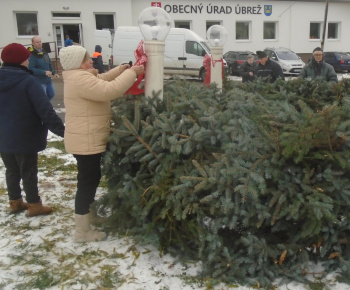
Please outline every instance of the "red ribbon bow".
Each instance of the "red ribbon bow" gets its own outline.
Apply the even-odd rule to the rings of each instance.
[[[222,79],[223,77],[223,70],[224,66],[223,64],[223,60],[222,58],[218,60],[213,60],[212,56],[210,56],[207,54],[206,54],[203,61],[203,65],[206,70],[206,75],[204,81],[205,85],[209,86],[211,82],[211,76],[210,78],[211,72],[211,66],[213,66],[214,67],[217,62],[221,62],[222,64]]]
[[[143,45],[144,41],[142,40],[141,40],[137,47],[137,48],[134,53],[134,54],[136,61],[134,65],[144,65],[144,67],[146,67],[147,57],[145,53],[144,52]],[[125,94],[136,95],[142,94],[144,92],[144,88],[140,88],[139,86],[145,75],[145,73],[138,75],[136,82],[135,80],[135,82],[129,89]]]

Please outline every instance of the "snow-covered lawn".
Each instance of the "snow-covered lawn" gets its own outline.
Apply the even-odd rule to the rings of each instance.
[[[244,286],[219,284],[212,287],[212,279],[200,279],[195,277],[200,271],[202,265],[193,261],[188,261],[187,265],[176,262],[174,258],[168,255],[163,255],[152,245],[142,245],[135,243],[131,237],[125,237],[109,235],[106,241],[82,244],[72,243],[72,236],[74,228],[74,198],[76,183],[76,173],[73,169],[75,161],[72,155],[63,153],[60,149],[48,148],[40,154],[41,162],[48,162],[44,167],[39,168],[40,193],[44,204],[51,205],[55,209],[52,215],[26,218],[24,212],[17,215],[8,215],[8,199],[6,189],[4,166],[0,158],[0,289],[126,289],[174,290],[181,289],[252,289]],[[321,284],[319,289],[326,289],[321,286],[326,285],[328,289],[350,289],[349,285],[337,283],[331,274],[321,280],[316,276],[310,277],[310,281]],[[280,285],[275,281],[276,289],[310,289],[309,287],[295,283]],[[62,161],[61,170],[53,170],[49,163],[54,157]],[[49,135],[50,143],[62,139]],[[97,196],[101,196],[106,189],[100,187]],[[320,268],[315,266],[314,272],[321,272]]]

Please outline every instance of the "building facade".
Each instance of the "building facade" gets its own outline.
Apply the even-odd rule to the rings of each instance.
[[[179,27],[191,29],[205,39],[207,30],[211,25],[219,24],[225,27],[228,33],[227,41],[224,47],[224,52],[231,50],[262,50],[266,47],[287,47],[299,54],[306,54],[311,52],[315,47],[320,46],[324,30],[325,16],[327,14],[324,48],[329,51],[333,50],[346,52],[350,52],[350,39],[348,30],[350,26],[350,0],[330,0],[328,6],[328,14],[325,13],[326,1],[269,1],[265,0],[253,1],[246,0],[218,1],[186,1],[180,0],[160,1],[130,0],[102,0],[98,1],[86,0],[34,0],[30,1],[14,0],[1,5],[0,16],[3,25],[0,40],[0,48],[12,42],[16,42],[29,45],[33,36],[39,35],[43,42],[49,42],[53,53],[57,53],[64,44],[65,35],[69,35],[73,42],[83,45],[91,54],[95,49],[94,33],[96,29],[108,29],[113,32],[118,26],[137,26],[139,15],[142,10],[152,5],[159,6],[169,13],[172,20],[172,27]]]

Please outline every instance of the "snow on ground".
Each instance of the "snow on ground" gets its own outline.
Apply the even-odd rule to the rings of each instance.
[[[4,166],[0,158],[0,289],[6,290],[17,289],[108,289],[132,290],[143,289],[148,290],[207,289],[206,284],[209,280],[191,279],[201,270],[201,265],[192,261],[186,265],[176,263],[174,258],[168,255],[163,255],[152,245],[143,246],[134,242],[131,237],[121,237],[110,235],[106,241],[91,243],[78,244],[71,242],[74,229],[74,196],[76,188],[76,175],[59,171],[51,172],[44,168],[39,168],[39,188],[43,203],[51,206],[55,209],[52,215],[26,218],[24,212],[17,215],[8,215],[8,199],[6,189]],[[64,160],[65,166],[75,165],[75,160],[71,154],[65,154],[56,148],[49,148],[39,154],[46,156],[54,156]],[[341,290],[350,289],[349,285],[337,283],[334,278],[334,273],[321,280],[327,285],[328,289]],[[274,289],[309,289],[305,286],[297,283],[290,283],[286,285],[280,285]],[[245,290],[250,288],[237,285],[226,285],[222,283],[214,289],[238,289]],[[49,133],[49,141],[63,140]],[[97,197],[102,195],[105,189],[99,188]],[[322,272],[320,267],[314,266],[314,272]],[[348,78],[350,74],[342,74],[339,78]],[[311,276],[310,281],[318,281],[317,277]]]

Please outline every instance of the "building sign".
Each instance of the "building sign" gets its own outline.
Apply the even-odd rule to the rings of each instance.
[[[272,13],[272,5],[264,5],[264,11],[261,5],[249,6],[243,6],[239,4],[235,6],[222,6],[209,4],[205,6],[202,3],[198,5],[170,5],[168,4],[164,6],[164,10],[168,13],[179,14],[200,14],[204,13],[211,14],[254,14],[259,15],[264,13],[266,16],[270,16]],[[159,2],[151,2],[154,3],[161,3]]]
[[[161,7],[161,2],[151,2],[151,6],[156,7]]]

